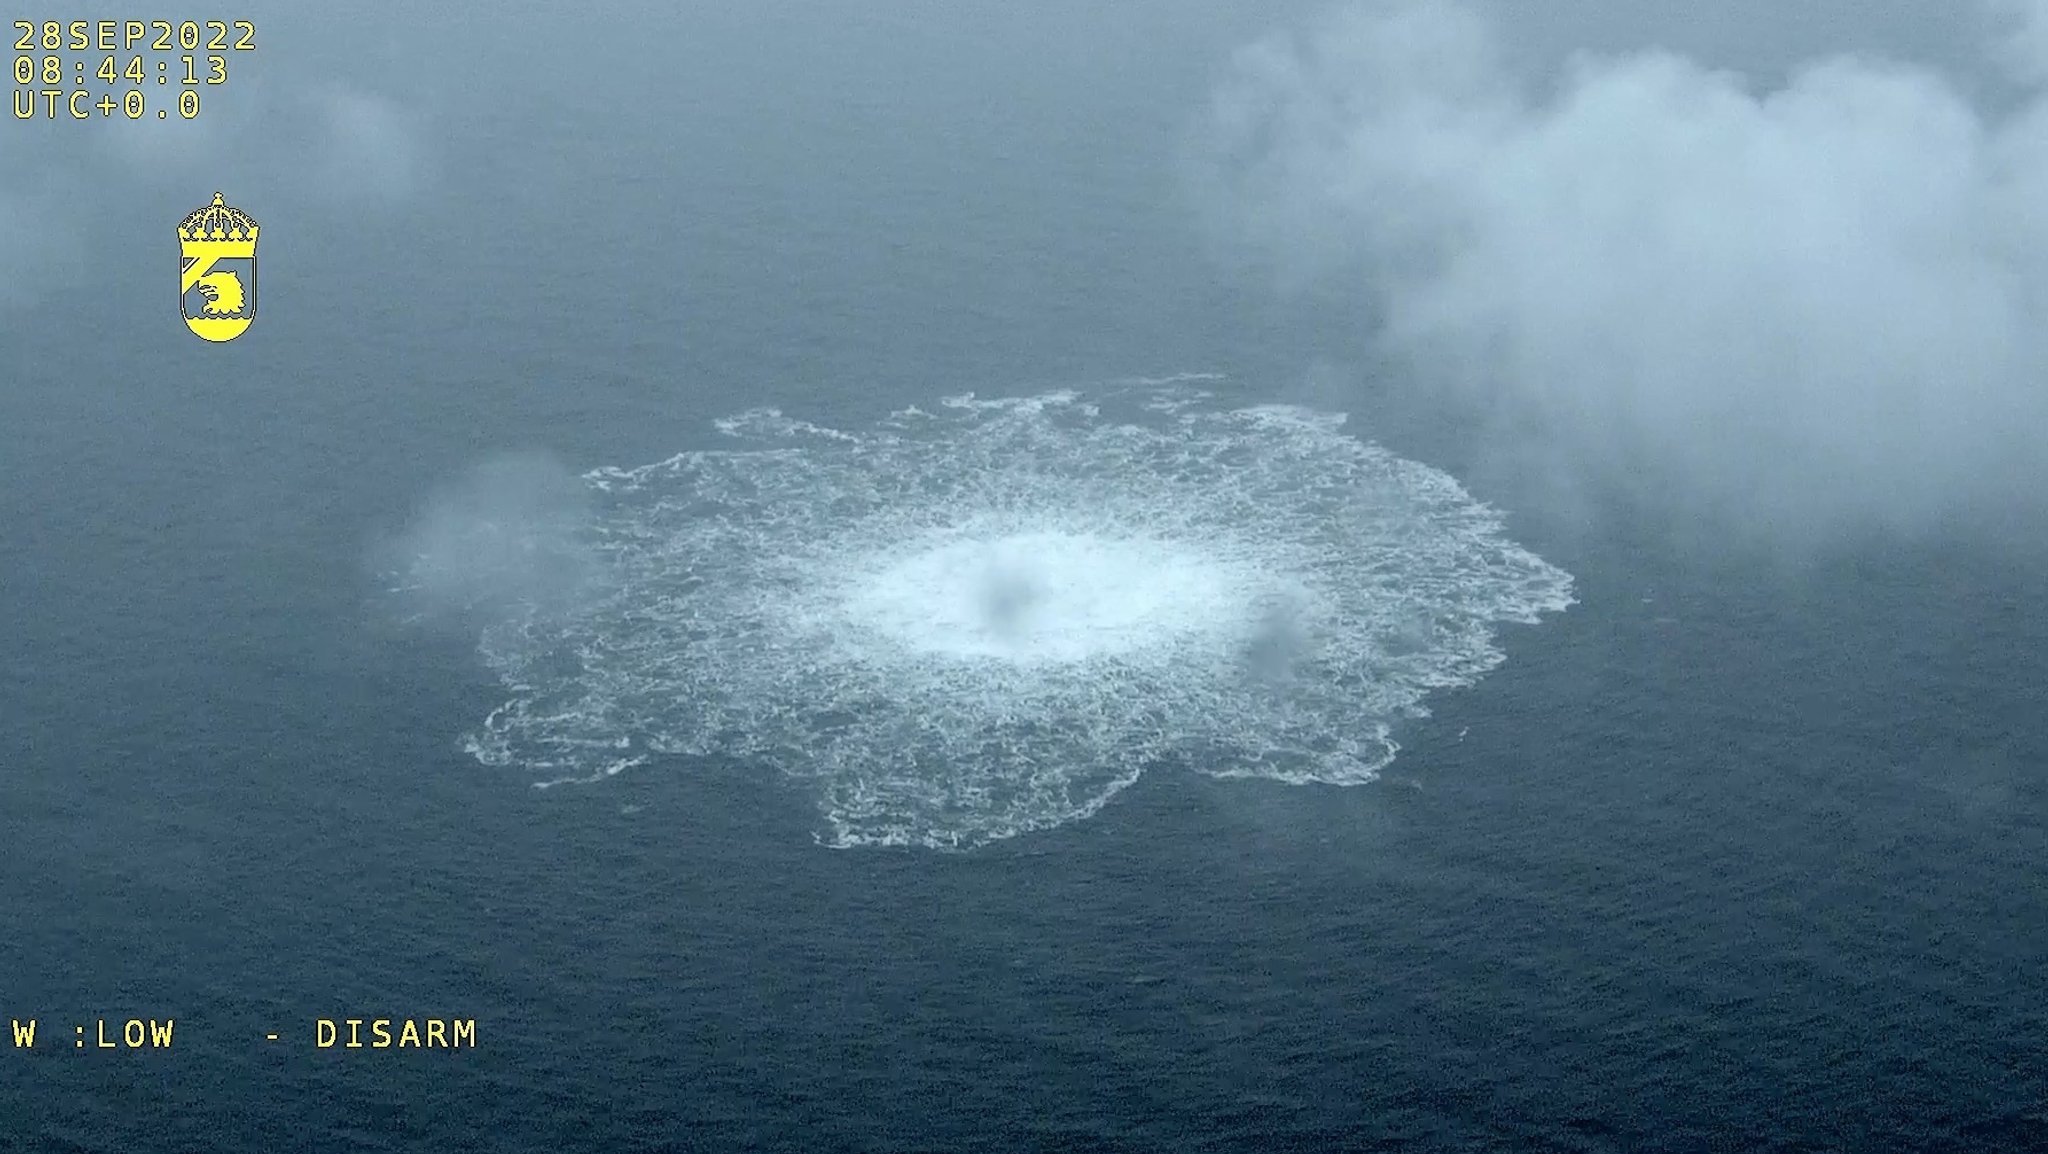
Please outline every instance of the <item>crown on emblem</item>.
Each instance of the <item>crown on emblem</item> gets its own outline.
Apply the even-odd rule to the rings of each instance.
[[[225,204],[221,193],[216,192],[211,204],[192,213],[180,223],[179,232],[182,240],[257,240],[259,225],[242,210]]]

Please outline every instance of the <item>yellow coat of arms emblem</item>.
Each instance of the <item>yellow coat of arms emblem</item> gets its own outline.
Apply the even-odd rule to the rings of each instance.
[[[249,327],[256,313],[256,263],[257,223],[241,210],[225,204],[221,193],[215,193],[212,203],[190,214],[180,223],[180,310],[189,329],[203,339],[219,343],[234,339]]]

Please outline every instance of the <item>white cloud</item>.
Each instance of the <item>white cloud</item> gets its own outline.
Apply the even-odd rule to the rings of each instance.
[[[399,203],[421,187],[425,153],[417,120],[397,100],[344,83],[295,81],[287,86],[252,76],[238,88],[207,94],[210,101],[192,121],[108,121],[96,136],[106,159],[134,176],[187,186],[193,183],[227,183],[248,192],[305,196],[316,201]]]
[[[1378,334],[1430,385],[1473,389],[1516,427],[1549,429],[1549,455],[1610,477],[1653,472],[1712,508],[1800,531],[1841,523],[1915,526],[1981,502],[2040,501],[2048,426],[2048,104],[2037,101],[2006,120],[1987,119],[1936,73],[1850,57],[1812,62],[1777,91],[1754,93],[1746,79],[1659,52],[1578,61],[1541,97],[1504,67],[1490,27],[1467,8],[1421,2],[1336,19],[1306,36],[1280,36],[1240,53],[1209,119],[1204,183],[1219,224],[1292,277],[1311,281],[1345,268],[1367,273]],[[2015,43],[2048,50],[2048,5],[2031,3]]]
[[[1992,0],[1991,10],[2007,27],[2007,38],[2000,47],[2004,64],[2021,80],[2037,84],[2048,81],[2048,0]]]
[[[0,306],[18,306],[34,303],[51,290],[73,286],[80,280],[83,249],[73,215],[59,182],[51,178],[34,179],[25,177],[14,187],[0,186]],[[0,150],[0,160],[8,159],[7,150]]]
[[[329,85],[307,95],[323,127],[316,146],[317,168],[323,186],[381,199],[399,199],[413,192],[421,176],[421,145],[413,120],[394,100],[345,86]]]
[[[0,309],[32,304],[53,289],[81,284],[96,263],[133,258],[105,251],[110,222],[143,202],[172,213],[161,223],[166,237],[183,212],[202,206],[216,189],[263,220],[275,211],[343,213],[399,205],[421,191],[429,172],[419,119],[390,97],[339,82],[282,84],[238,77],[234,89],[208,90],[198,118],[57,120],[26,121],[15,135],[0,134]]]

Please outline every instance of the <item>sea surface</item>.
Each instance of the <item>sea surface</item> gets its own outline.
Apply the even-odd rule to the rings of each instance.
[[[212,174],[165,164],[77,190],[84,241],[74,279],[0,312],[0,1018],[40,1019],[45,1043],[0,1053],[0,1150],[85,1152],[355,1150],[2022,1150],[2048,1146],[2048,549],[2026,530],[1965,523],[1911,539],[1873,533],[1788,555],[1624,490],[1549,501],[1453,412],[1400,387],[1355,303],[1284,291],[1208,250],[1177,166],[1221,61],[1292,8],[1050,5],[816,15],[775,6],[619,25],[522,10],[477,52],[413,68],[453,15],[418,14],[423,40],[279,16],[271,90],[346,72],[329,53],[356,52],[371,86],[414,113],[415,165],[360,197],[313,186],[232,137]],[[1460,479],[1517,543],[1572,576],[1572,607],[1496,630],[1503,663],[1395,726],[1400,752],[1375,781],[1341,787],[1149,770],[1091,815],[959,851],[823,844],[815,796],[753,758],[660,755],[596,783],[534,790],[534,772],[479,761],[464,741],[509,696],[469,615],[409,613],[383,562],[435,493],[504,453],[545,454],[571,476],[717,446],[716,419],[762,406],[843,429],[951,395],[1018,396],[1201,373],[1224,405],[1283,403],[1349,413],[1348,432]],[[260,319],[232,346],[195,342],[171,309],[172,226],[220,180],[263,224]],[[456,1052],[318,1049],[316,1018],[475,1018],[478,1046]],[[170,1051],[74,1048],[73,1026],[174,1018]]]

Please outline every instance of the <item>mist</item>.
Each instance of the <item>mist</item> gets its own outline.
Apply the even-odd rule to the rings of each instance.
[[[1983,45],[1983,59],[2019,96],[2002,112],[1974,107],[1955,80],[1914,64],[1851,55],[1810,61],[1774,87],[1664,51],[1573,58],[1556,77],[1509,68],[1499,30],[1477,11],[1451,2],[1410,3],[1345,13],[1303,32],[1278,34],[1238,52],[1216,92],[1196,150],[1195,183],[1216,235],[1293,291],[1358,293],[1357,319],[1411,387],[1484,414],[1494,454],[1540,464],[1557,493],[1598,484],[1640,489],[1777,539],[1810,540],[1848,531],[1914,531],[1971,514],[2039,513],[2048,476],[2039,444],[2048,425],[2048,22],[2044,6],[2006,1],[1984,9],[2004,35]]]
[[[433,492],[423,502],[407,528],[377,550],[380,565],[397,576],[398,588],[422,616],[517,610],[563,613],[594,592],[601,569],[586,535],[591,517],[586,489],[579,478],[553,458],[536,452],[491,457]]]

